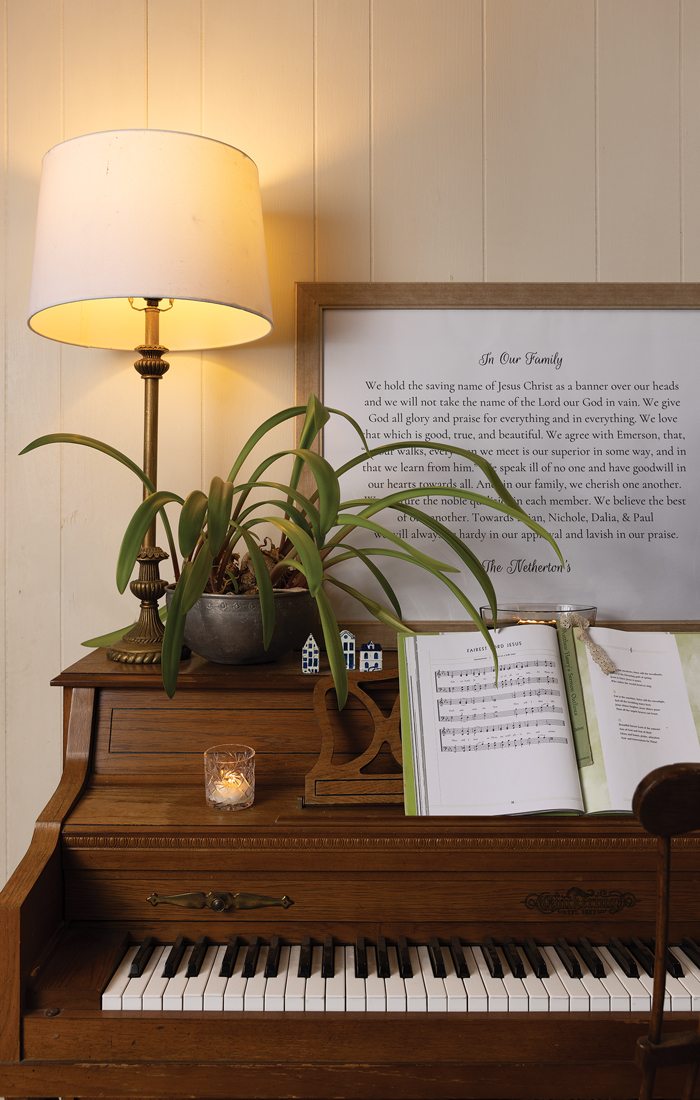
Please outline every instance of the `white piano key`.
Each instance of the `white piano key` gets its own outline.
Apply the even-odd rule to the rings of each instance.
[[[417,949],[411,945],[408,950],[413,973],[412,977],[404,979],[407,1002],[407,1012],[427,1012],[427,996]]]
[[[122,995],[122,1010],[141,1010],[145,1007],[143,1003],[144,994],[151,979],[156,973],[164,948],[160,947],[155,947],[141,975],[130,979]]]
[[[508,996],[502,979],[492,977],[485,959],[483,952],[480,947],[474,946],[472,950],[478,971],[486,991],[487,1001],[487,1012],[508,1012]]]
[[[300,955],[300,945],[291,946],[284,1000],[285,1011],[304,1011],[305,1003],[305,993],[306,979],[298,975],[298,970]]]
[[[417,951],[427,997],[427,1012],[447,1012],[447,997],[443,979],[434,975],[427,946],[419,945]]]
[[[224,1011],[243,1011],[245,991],[248,979],[243,976],[243,969],[247,950],[246,946],[241,946],[238,951],[231,974],[227,979],[223,997],[223,1005]]]
[[[588,1012],[590,1008],[590,1000],[588,992],[580,979],[570,977],[564,965],[553,946],[546,946],[541,949],[551,967],[552,972],[558,977],[565,990],[569,1000],[569,1012]]]
[[[345,954],[342,946],[336,945],[334,949],[334,975],[326,979],[326,1012],[345,1012],[345,1001],[346,997],[345,984]]]
[[[665,973],[664,1011],[690,1011],[691,1001],[690,995],[685,987],[672,975]],[[640,966],[640,980],[651,997],[653,997],[653,977],[645,973]]]
[[[524,951],[518,948],[526,970],[525,984],[532,1004],[532,996],[540,997],[540,987],[533,984],[530,980],[531,976],[535,981],[540,983],[548,1002],[547,1009],[538,1007],[532,1010],[545,1010],[551,1012],[568,1012],[570,1007],[569,996],[563,984],[555,971],[550,958],[544,954],[544,947],[540,949],[549,972],[547,976],[539,979],[534,975],[534,971]]]
[[[356,977],[355,972],[355,954],[353,946],[346,946],[345,950],[346,1011],[366,1011],[366,998],[365,979]]]
[[[269,947],[265,945],[260,947],[255,974],[248,978],[244,993],[244,1010],[248,1012],[256,1011],[260,1012],[264,1010],[265,1002],[265,991],[267,980],[264,973]]]
[[[283,946],[280,951],[277,975],[269,977],[265,988],[265,1011],[284,1011],[285,1005],[285,991],[288,974],[290,955],[290,946]]]
[[[142,1003],[143,1010],[152,1011],[163,1011],[163,995],[170,979],[163,977],[163,971],[173,945],[166,945],[163,949],[157,966],[147,985],[143,994]]]
[[[610,1011],[614,1012],[621,1011],[630,1011],[630,995],[628,991],[622,984],[617,976],[612,970],[607,961],[598,948],[594,946],[593,950],[598,953],[606,972],[604,977],[599,979],[606,990],[610,999]]]
[[[407,1007],[406,1000],[406,993],[404,980],[399,973],[398,956],[396,947],[390,945],[387,949],[391,974],[385,981],[385,985],[387,1005],[387,1011],[405,1012]]]
[[[468,976],[462,979],[467,996],[467,1012],[488,1012],[488,997],[486,989],[481,977],[475,956],[471,947],[463,947],[463,952],[470,972]]]
[[[387,1007],[385,979],[380,977],[377,972],[377,962],[376,949],[372,947],[367,947],[368,975],[365,981],[366,1007],[367,1012],[385,1012]]]
[[[607,948],[601,945],[596,948],[609,972],[617,978],[630,996],[630,1012],[649,1012],[651,1005],[651,996],[639,978],[630,978],[626,976]]]
[[[611,1003],[608,991],[601,979],[596,978],[590,971],[585,961],[572,946],[572,954],[578,959],[582,972],[581,981],[589,997],[589,1011],[594,1012],[611,1012]]]
[[[533,968],[524,951],[520,948],[516,948],[525,971],[525,977],[521,980],[528,999],[528,1012],[550,1012],[550,998],[543,979],[538,978],[535,974]]]
[[[467,1008],[467,995],[463,979],[458,976],[456,972],[453,959],[449,948],[442,946],[441,951],[447,977],[443,979],[447,1001],[447,1012],[464,1012]]]
[[[305,994],[305,1011],[324,1012],[326,1007],[325,1002],[325,980],[322,976],[322,966],[323,948],[315,945],[312,949],[311,962],[311,973],[306,981]]]
[[[208,946],[198,975],[189,977],[183,995],[183,1010],[188,1011],[204,1011],[204,996],[206,988],[218,950],[216,946]]]
[[[102,1010],[122,1010],[122,994],[129,981],[129,970],[138,950],[138,946],[131,946],[126,952],[104,991],[102,995]]]
[[[501,949],[496,949],[501,962],[504,976],[503,983],[508,999],[508,1012],[528,1012],[528,996],[523,983],[522,979],[518,978],[512,974],[504,954]]]
[[[203,1001],[203,1011],[222,1011],[225,987],[228,979],[219,973],[226,950],[226,944],[214,948],[215,954],[204,992]]]
[[[163,995],[163,1011],[182,1011],[184,991],[188,980],[186,974],[188,962],[194,948],[191,944],[185,950],[176,973],[168,982]]]
[[[671,947],[670,950],[681,964],[684,974],[679,980],[688,991],[691,997],[691,1011],[696,1012],[700,1011],[700,969],[680,947]]]

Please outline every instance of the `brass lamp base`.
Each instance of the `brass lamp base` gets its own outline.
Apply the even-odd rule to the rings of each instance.
[[[139,564],[139,574],[137,579],[131,582],[130,590],[141,602],[141,610],[138,622],[131,629],[117,644],[107,650],[107,657],[113,661],[130,664],[159,664],[161,660],[161,650],[164,628],[159,616],[158,602],[167,589],[167,582],[159,577],[159,563],[168,558],[168,554],[158,547],[142,547],[137,560]]]

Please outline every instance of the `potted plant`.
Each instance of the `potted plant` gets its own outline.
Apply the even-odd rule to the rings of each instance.
[[[251,593],[259,602],[264,645],[270,645],[275,625],[275,592],[305,588],[316,605],[340,707],[347,697],[347,676],[336,617],[326,587],[334,586],[349,594],[378,620],[397,631],[406,630],[397,593],[376,560],[388,557],[404,561],[447,587],[484,636],[496,662],[496,650],[475,606],[450,576],[460,567],[427,555],[389,529],[376,517],[383,511],[398,510],[435,534],[435,542],[451,552],[475,579],[496,616],[496,598],[492,582],[473,551],[446,526],[413,503],[424,496],[449,495],[506,513],[549,542],[562,560],[552,536],[520,507],[486,459],[474,452],[429,440],[405,441],[370,448],[359,425],[343,411],[326,408],[313,394],[306,405],[288,408],[266,419],[251,435],[236,458],[226,478],[213,477],[207,494],[196,488],[185,497],[165,489],[156,490],[136,464],[109,445],[85,436],[58,433],[33,440],[22,453],[52,442],[71,442],[95,448],[123,463],[143,481],[149,492],[128,523],[118,556],[116,581],[121,592],[127,587],[145,534],[156,516],[162,519],[173,563],[174,580],[169,599],[162,653],[162,681],[169,696],[175,691],[187,616],[204,594]],[[342,475],[356,465],[399,448],[439,450],[473,462],[491,484],[495,497],[450,486],[410,487],[376,498],[341,499]],[[346,418],[357,433],[362,449],[336,470],[316,449],[321,431],[332,415]],[[241,474],[243,466],[271,431],[286,420],[303,418],[297,447],[264,455],[249,476]],[[384,603],[342,579],[335,568],[351,558],[362,565],[384,593]],[[165,509],[174,503],[180,507],[176,544]],[[371,535],[370,545],[360,545],[350,537],[359,531]],[[286,462],[286,475],[273,475],[272,466]],[[114,641],[116,634],[92,642]]]

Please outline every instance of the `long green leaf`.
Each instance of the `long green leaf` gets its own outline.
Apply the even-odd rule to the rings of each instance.
[[[171,502],[183,503],[183,499],[179,495],[164,491],[158,491],[145,498],[136,510],[126,529],[119,552],[117,564],[117,585],[120,592],[124,592],[129,581],[146,533],[150,527],[155,517],[165,504]]]
[[[87,447],[96,450],[117,461],[123,465],[136,475],[151,494],[155,491],[155,486],[142,469],[126,455],[117,449],[102,441],[76,433],[53,433],[38,438],[26,445],[18,454],[23,455],[44,445],[56,443],[70,443]],[[162,511],[161,516],[168,543],[176,577],[179,572],[179,565],[172,530],[166,513]]]
[[[276,526],[287,536],[297,552],[304,569],[310,594],[316,597],[321,588],[323,577],[323,563],[317,547],[311,538],[295,524],[288,520],[280,517],[267,517],[266,521]]]
[[[232,481],[225,481],[216,475],[211,481],[208,502],[208,539],[212,554],[215,558],[224,544],[231,516],[234,488]]]
[[[355,599],[363,606],[378,620],[397,632],[404,632],[410,630],[402,620],[394,615],[386,608],[373,599],[357,589],[341,581],[337,577],[327,576],[328,581]]]
[[[246,544],[256,579],[260,603],[263,638],[263,644],[265,651],[269,647],[275,627],[275,604],[273,587],[270,575],[266,564],[266,560],[250,532],[244,529],[240,532]]]
[[[181,510],[178,529],[178,541],[183,558],[190,557],[202,533],[208,506],[208,497],[200,490],[194,490],[187,496]]]
[[[513,508],[522,511],[522,507],[512,496],[489,461],[480,454],[449,444],[444,444],[434,441],[425,440],[419,441],[407,440],[373,448],[368,452],[353,457],[336,470],[339,478],[346,472],[367,459],[392,452],[398,449],[433,450],[460,457],[471,462],[480,469],[502,500]],[[439,488],[434,486],[432,492]]]
[[[82,646],[88,648],[95,648],[108,647],[113,645],[120,640],[136,625],[132,622],[127,625],[105,634],[81,642]],[[164,605],[159,608],[159,619],[164,623],[167,618],[167,609]]]
[[[323,589],[319,589],[315,597],[322,629],[328,661],[335,686],[339,710],[343,709],[347,701],[348,691],[348,679],[338,623],[327,595]]]
[[[376,535],[397,545],[411,557],[447,571],[457,572],[459,568],[431,557],[414,548],[412,545],[389,529],[363,515],[349,514],[342,513],[337,516],[337,526],[351,529],[358,527],[371,531]],[[326,545],[330,547],[341,541],[340,533]]]
[[[228,481],[234,482],[246,459],[259,441],[270,431],[280,424],[294,417],[306,414],[307,406],[300,405],[285,409],[275,414],[262,423],[252,434],[241,449],[232,466],[227,478]]]
[[[305,419],[300,432],[297,444],[297,448],[301,450],[312,448],[329,419],[329,412],[315,394],[311,394],[307,402]],[[293,489],[297,488],[303,468],[303,459],[297,455],[294,462],[290,479],[290,487]]]
[[[469,500],[483,506],[488,507],[508,515],[527,526],[551,545],[563,565],[564,560],[558,545],[548,531],[521,509],[519,505],[513,506],[472,491],[450,486],[449,494],[460,499]],[[350,501],[343,501],[341,507],[345,508],[356,507],[363,507],[362,517],[370,516],[385,508],[392,508],[408,500],[423,496],[435,496],[436,487],[420,486],[398,491],[378,500],[371,498],[360,498]],[[425,514],[421,511],[420,516]]]
[[[481,587],[492,611],[495,620],[497,616],[496,610],[497,600],[493,584],[486,570],[480,561],[467,544],[462,541],[456,534],[439,521],[421,510],[412,508],[404,503],[400,507],[401,511],[435,532],[450,548],[454,552],[473,575]]]
[[[325,565],[326,577],[328,577],[328,569],[347,560],[360,560],[372,574],[382,588],[398,616],[402,619],[402,610],[397,596],[392,586],[384,574],[370,558],[379,555],[392,557],[409,562],[413,561],[409,556],[398,551],[387,548],[361,548],[350,546],[344,552],[325,559]],[[340,543],[339,548],[347,545]]]
[[[96,450],[118,461],[134,473],[143,483],[151,493],[155,491],[155,487],[143,470],[126,455],[110,445],[94,438],[74,433],[51,433],[37,438],[25,446],[18,454],[23,455],[44,445],[56,443],[70,443],[85,446]]]
[[[186,617],[182,610],[183,594],[183,582],[193,565],[187,561],[183,563],[181,575],[170,602],[161,651],[161,672],[164,688],[169,698],[174,695],[176,688],[183,643]]]

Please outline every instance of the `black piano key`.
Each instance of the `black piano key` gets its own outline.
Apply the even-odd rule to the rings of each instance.
[[[679,960],[667,949],[665,957],[665,968],[667,973],[676,978],[682,978],[684,975],[683,967]],[[642,941],[655,958],[655,942],[653,939],[645,940]]]
[[[639,978],[639,972],[638,967],[634,959],[628,950],[618,938],[613,938],[608,942],[607,947],[614,959],[622,969],[624,974],[628,977]]]
[[[470,973],[469,968],[460,939],[456,936],[451,938],[449,948],[456,974],[461,978],[469,977]]]
[[[433,974],[437,978],[446,978],[446,968],[438,938],[433,936],[428,943],[428,954]]]
[[[246,951],[245,959],[243,965],[242,976],[246,978],[252,977],[256,974],[261,944],[260,936],[255,938],[248,947]]]
[[[189,959],[186,972],[187,977],[195,977],[198,975],[204,960],[205,955],[209,945],[209,941],[207,937],[203,936],[196,942]]]
[[[410,957],[408,945],[405,937],[399,937],[397,944],[397,956],[399,972],[400,977],[404,979],[413,977],[413,969]]]
[[[324,941],[322,955],[322,978],[332,978],[335,973],[335,948],[334,941],[332,936],[327,936]]]
[[[391,976],[391,971],[386,940],[384,936],[378,936],[376,947],[377,963],[377,975],[381,978],[387,978]]]
[[[184,954],[186,946],[186,941],[184,935],[178,935],[170,950],[162,971],[162,977],[169,978],[174,977]]]
[[[569,977],[579,979],[583,977],[581,966],[578,958],[574,955],[568,942],[561,936],[554,942],[554,948],[558,956],[565,968]]]
[[[498,955],[495,944],[492,938],[488,937],[480,945],[491,977],[496,978],[503,978],[504,976],[502,964]]]
[[[367,978],[368,974],[368,963],[365,936],[359,936],[356,941],[355,948],[355,976],[358,978]]]
[[[679,946],[683,951],[691,960],[696,966],[700,966],[700,946],[694,940],[685,936],[680,942]]]
[[[573,944],[593,976],[600,979],[606,976],[604,964],[602,960],[587,937],[580,937]]]
[[[266,978],[274,977],[278,975],[281,948],[281,941],[279,935],[273,935],[270,940],[264,973]]]
[[[156,942],[154,936],[148,936],[140,945],[136,954],[130,966],[129,973],[129,977],[140,977],[142,974],[154,950]]]
[[[653,976],[654,968],[654,956],[652,951],[638,938],[632,938],[623,942],[639,965],[645,972],[648,976]]]
[[[312,964],[312,942],[310,936],[304,936],[300,946],[300,953],[297,971],[297,976],[309,979],[311,974]]]
[[[508,966],[513,976],[519,978],[525,978],[525,970],[520,956],[514,943],[511,939],[501,941],[500,946],[503,952]]]
[[[238,952],[241,946],[240,936],[235,936],[229,939],[222,960],[219,973],[219,976],[226,977],[231,977],[233,973]]]
[[[549,976],[549,972],[545,958],[541,953],[534,939],[530,938],[526,938],[523,942],[522,947],[536,977],[541,979]]]

